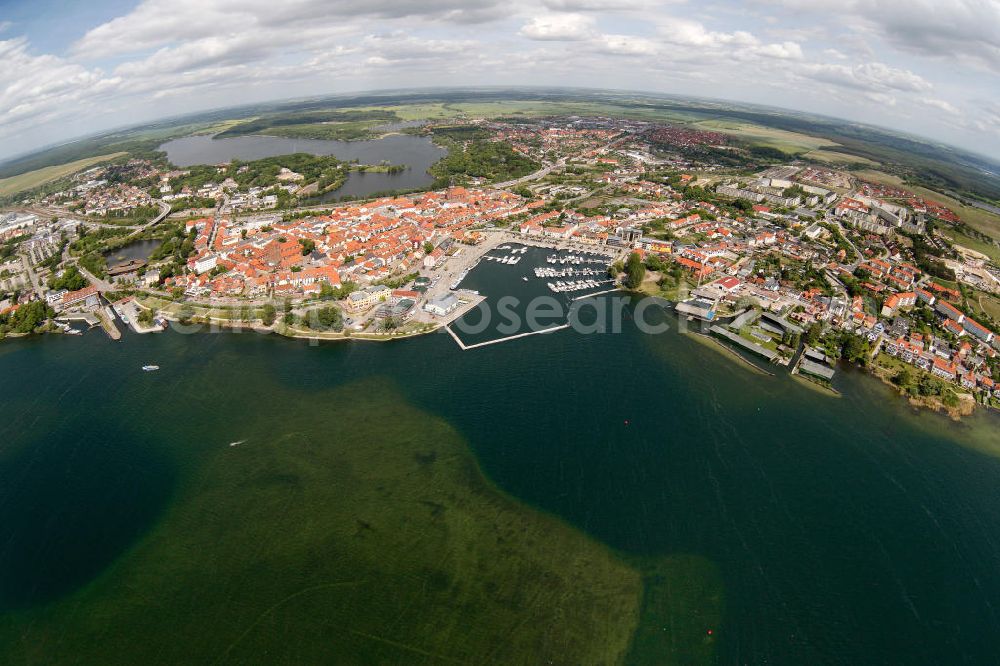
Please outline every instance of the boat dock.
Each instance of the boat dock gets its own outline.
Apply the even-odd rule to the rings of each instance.
[[[122,335],[115,322],[115,317],[109,306],[95,311],[95,314],[100,321],[102,327],[111,339],[117,341],[121,339]]]
[[[770,362],[774,362],[778,354],[762,346],[752,342],[718,325],[712,325],[708,331],[746,350],[763,357]]]
[[[537,331],[531,331],[469,345],[465,344],[451,328],[450,325],[444,327],[463,351],[505,342],[534,335],[546,334],[569,328],[569,324],[564,324]]]

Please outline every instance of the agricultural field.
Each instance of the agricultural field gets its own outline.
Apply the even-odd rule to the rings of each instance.
[[[693,122],[701,116],[669,110],[634,105],[594,102],[560,102],[540,100],[510,100],[512,101],[468,102],[445,103],[441,107],[472,117],[487,117],[520,116],[535,117],[552,115],[611,116],[654,122]]]
[[[462,115],[460,111],[453,109],[447,103],[416,103],[412,104],[406,104],[379,106],[354,107],[350,110],[363,111],[385,111],[394,112],[402,121],[425,120],[433,120],[457,117]]]
[[[63,178],[101,163],[106,162],[127,155],[127,152],[118,152],[78,160],[60,165],[46,167],[0,180],[0,196],[7,196],[30,190],[53,181]]]
[[[222,121],[205,126],[201,126],[190,134],[192,135],[214,135],[224,132],[241,123],[256,120],[255,116],[250,118],[233,119]]]
[[[810,151],[802,155],[803,158],[825,163],[834,164],[865,164],[873,167],[877,167],[878,163],[866,158],[823,148]]]
[[[789,155],[801,155],[815,151],[821,151],[829,153],[838,146],[827,139],[789,131],[761,126],[750,123],[720,119],[699,121],[693,124],[698,129],[728,134],[757,146],[776,148]]]

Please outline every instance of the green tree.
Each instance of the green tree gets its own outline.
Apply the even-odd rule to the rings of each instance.
[[[15,333],[31,333],[47,320],[56,314],[44,301],[36,300],[20,306],[10,317],[9,324]]]
[[[434,248],[434,245],[430,242],[428,241],[423,244],[423,249],[425,254],[429,254],[433,252]]]
[[[190,304],[184,303],[179,312],[179,319],[182,324],[189,324],[195,315],[195,310]]]
[[[88,281],[84,277],[76,266],[70,266],[59,276],[52,275],[48,282],[48,286],[52,289],[56,290],[65,289],[71,291],[82,289],[88,285]]]
[[[646,265],[649,270],[656,271],[658,272],[663,270],[664,266],[663,262],[658,255],[652,253],[647,256]]]
[[[908,367],[904,366],[893,376],[892,381],[898,386],[912,393],[916,389],[912,370]]]
[[[642,283],[645,276],[646,268],[641,259],[638,253],[633,252],[628,258],[625,265],[625,270],[626,276],[624,284],[630,289],[637,289]]]
[[[799,333],[786,332],[783,336],[782,340],[783,344],[791,348],[797,349],[801,341],[801,337]]]
[[[870,344],[865,338],[849,333],[845,333],[841,343],[842,357],[851,362],[863,365],[867,365],[871,349]]]
[[[309,327],[315,330],[322,330],[326,331],[330,330],[339,331],[343,329],[343,316],[340,308],[333,306],[329,306],[309,311],[307,323]]]
[[[818,343],[822,335],[823,325],[817,322],[810,326],[806,333],[805,340],[807,345],[814,346]]]
[[[263,323],[267,326],[273,325],[276,319],[276,309],[274,305],[270,303],[268,303],[263,306],[262,313],[262,317]]]

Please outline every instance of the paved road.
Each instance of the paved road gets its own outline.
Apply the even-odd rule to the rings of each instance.
[[[160,207],[160,214],[158,215],[146,224],[137,228],[131,233],[126,236],[126,238],[130,238],[143,232],[144,231],[157,224],[167,217],[170,213],[171,209],[170,205],[160,200],[158,203]]]
[[[97,286],[98,290],[103,293],[116,290],[116,288],[110,283],[95,276],[78,263],[77,262],[77,267],[81,274],[90,281],[92,285]]]
[[[492,187],[496,189],[502,189],[515,186],[527,182],[540,179],[544,177],[557,168],[563,168],[570,156],[566,156],[561,158],[555,163],[543,167],[537,171],[517,179],[495,184]],[[626,140],[631,136],[623,136],[609,142],[601,149],[610,149]]]
[[[568,158],[564,157],[557,162],[543,167],[537,171],[517,179],[495,184],[492,187],[496,189],[502,189],[516,186],[529,181],[537,180],[546,176],[554,169],[564,167]]]
[[[39,298],[43,298],[44,294],[36,274],[27,255],[21,255],[22,263],[28,275],[34,291]]]

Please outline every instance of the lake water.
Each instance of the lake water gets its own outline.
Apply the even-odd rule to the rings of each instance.
[[[586,335],[566,330],[461,352],[445,332],[390,344],[353,342],[317,346],[254,333],[127,335],[114,344],[101,333],[0,343],[0,390],[5,416],[0,429],[0,663],[245,663],[261,659],[279,663],[439,661],[593,663],[572,650],[608,643],[611,630],[636,631],[627,663],[820,664],[979,664],[1000,662],[1000,418],[982,411],[960,423],[912,409],[873,379],[846,368],[837,374],[838,399],[786,375],[757,375],[710,343],[674,332],[649,337],[627,323],[620,334]],[[473,458],[506,497],[484,515],[517,513],[483,540],[473,530],[487,518],[463,518],[462,507],[492,497],[486,489],[463,495],[475,468],[459,462],[458,485],[435,468]],[[632,599],[626,579],[591,563],[604,547],[642,578],[645,593],[632,612],[606,610],[605,601],[616,594]],[[497,652],[527,641],[523,654]],[[146,362],[163,366],[156,374],[139,371]]]
[[[356,141],[294,139],[259,135],[219,138],[203,135],[180,138],[164,143],[159,149],[165,151],[171,163],[181,167],[203,164],[215,164],[237,159],[247,161],[300,152],[316,155],[332,155],[344,161],[357,161],[363,164],[387,164],[407,166],[406,170],[396,173],[351,173],[342,187],[323,196],[320,200],[331,201],[347,196],[362,197],[379,192],[420,188],[431,184],[434,180],[427,172],[428,168],[446,154],[445,150],[433,144],[429,138],[402,134],[394,134],[380,139]]]
[[[501,258],[514,257],[519,259],[516,264],[507,264],[483,259],[460,284],[460,288],[475,291],[487,298],[484,305],[465,314],[452,327],[465,344],[477,344],[527,332],[551,328],[565,324],[576,299],[586,294],[607,291],[611,285],[605,284],[592,288],[570,292],[553,292],[546,285],[550,282],[578,280],[588,278],[603,282],[609,281],[606,271],[609,261],[605,255],[587,252],[581,264],[551,264],[546,261],[549,256],[563,257],[584,255],[581,251],[555,251],[551,249],[524,245],[512,240],[489,252],[486,256]],[[535,268],[573,269],[579,271],[585,269],[597,271],[599,275],[552,277],[536,277]],[[595,323],[597,318],[593,307],[580,303],[576,319],[585,323]],[[539,309],[547,307],[561,314],[534,317],[536,325],[529,325],[528,307]]]
[[[161,245],[161,241],[157,240],[139,240],[123,247],[105,253],[105,258],[109,266],[113,266],[135,260],[147,260],[150,255],[155,250]]]

